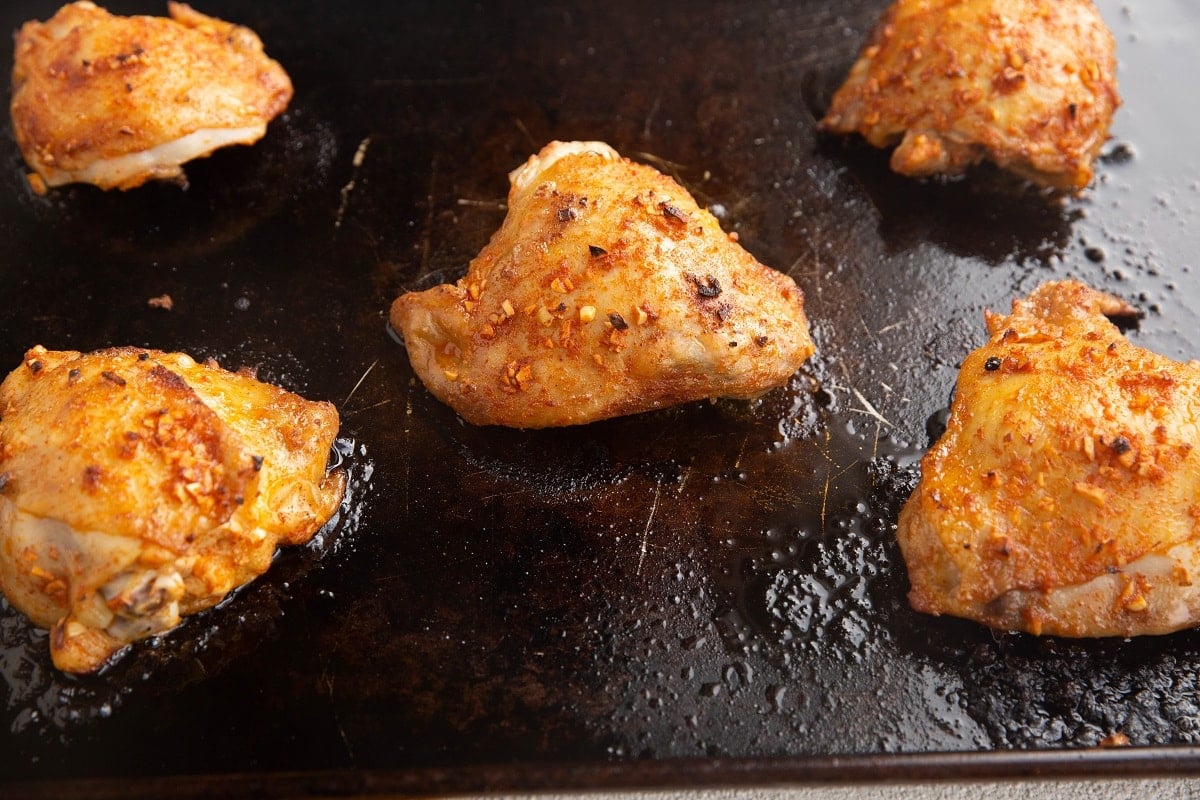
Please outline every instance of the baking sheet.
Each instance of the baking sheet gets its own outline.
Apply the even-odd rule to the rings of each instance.
[[[967,622],[921,616],[906,607],[907,583],[891,529],[965,353],[984,340],[982,315],[1048,279],[1076,277],[1130,299],[1147,313],[1129,336],[1176,359],[1197,356],[1198,120],[1185,83],[1200,67],[1200,12],[1188,3],[1099,4],[1118,40],[1123,106],[1093,188],[1062,205],[984,168],[965,182],[913,182],[888,173],[885,153],[817,135],[814,125],[884,3],[875,0],[675,4],[335,4],[313,0],[284,4],[205,2],[200,10],[252,26],[293,77],[297,98],[257,147],[223,152],[188,167],[189,187],[154,186],[123,194],[71,187],[38,199],[28,191],[11,131],[0,138],[0,364],[11,370],[34,343],[62,350],[138,344],[258,367],[260,376],[340,407],[339,455],[352,486],[339,518],[309,547],[282,553],[268,575],[166,637],[138,645],[101,676],[66,678],[51,669],[44,635],[0,605],[0,673],[5,677],[0,775],[28,791],[213,793],[224,790],[406,792],[998,775],[1198,772],[1200,634],[1095,643],[995,634]],[[527,433],[468,427],[424,392],[386,326],[386,308],[398,293],[456,278],[503,218],[507,171],[553,139],[599,139],[676,177],[762,261],[794,276],[805,292],[819,354],[784,388],[755,403],[704,403],[570,430]],[[54,13],[53,3],[15,2],[0,8],[3,29]],[[1094,748],[1117,732],[1135,746],[1119,752]],[[158,3],[128,2],[112,11],[162,13]],[[166,292],[173,311],[146,304]]]

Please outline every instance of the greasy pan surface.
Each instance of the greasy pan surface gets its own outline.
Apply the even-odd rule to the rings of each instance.
[[[43,634],[0,605],[0,776],[10,780],[328,773],[331,786],[421,791],[465,785],[448,776],[479,775],[475,788],[571,785],[571,768],[592,769],[592,785],[851,777],[833,756],[858,755],[852,778],[898,777],[947,767],[926,753],[963,752],[958,774],[1198,769],[1200,633],[1127,641],[1074,641],[994,634],[971,623],[913,613],[892,527],[964,355],[984,339],[982,315],[1050,278],[1076,277],[1126,297],[1146,312],[1130,336],[1177,359],[1200,355],[1200,277],[1193,262],[1200,242],[1200,126],[1186,79],[1200,70],[1200,10],[1188,3],[1100,4],[1117,37],[1124,100],[1096,183],[1082,198],[1060,205],[986,169],[952,184],[909,181],[888,173],[885,153],[816,135],[818,118],[884,2],[503,5],[211,1],[199,10],[251,25],[294,78],[296,99],[259,146],[220,153],[188,168],[190,184],[105,194],[84,186],[32,196],[9,129],[0,138],[0,364],[6,372],[37,342],[59,350],[141,345],[259,366],[261,377],[339,406],[351,493],[338,519],[309,547],[281,554],[269,575],[160,640],[139,644],[102,675],[73,679],[52,671]],[[528,433],[467,427],[423,390],[384,320],[397,293],[456,278],[502,220],[507,172],[552,138],[600,139],[679,178],[762,261],[793,275],[805,292],[819,353],[787,386],[755,403],[706,403],[574,429]],[[54,13],[53,3],[5,2],[0,29]],[[1157,750],[1077,753],[1116,733]],[[161,3],[126,2],[112,11],[162,13]],[[171,312],[146,305],[164,292],[175,300]],[[709,765],[672,771],[676,759]]]

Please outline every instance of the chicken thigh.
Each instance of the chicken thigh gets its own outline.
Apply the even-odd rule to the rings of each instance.
[[[268,122],[284,110],[292,97],[292,84],[281,66],[264,54],[262,44],[252,30],[197,13],[184,3],[168,3],[171,18],[142,16],[118,17],[84,0],[64,6],[47,22],[28,21],[16,35],[11,110],[17,142],[33,175],[29,176],[35,191],[79,181],[107,188],[133,189],[149,180],[182,178],[181,164],[230,144],[251,144],[264,136]]]
[[[608,145],[597,142],[553,142],[512,173],[507,218],[459,282],[399,297],[391,308],[391,324],[402,333],[414,369],[431,392],[471,423],[530,428],[573,425],[711,397],[751,398],[785,383],[812,351],[801,292],[790,278],[760,264],[674,181],[651,168],[622,158]]]
[[[841,134],[859,133],[877,148],[899,143],[891,157],[892,170],[907,175],[958,174],[984,158],[1042,185],[1062,189],[1082,189],[1092,180],[1092,162],[1104,142],[1118,103],[1114,38],[1090,0],[896,0],[876,26],[821,124],[824,129]]]
[[[345,481],[341,472],[326,473],[326,463],[339,424],[336,412],[329,403],[311,402],[242,373],[229,373],[212,364],[199,365],[186,355],[126,348],[83,354],[34,348],[0,386],[0,588],[13,606],[48,630],[53,663],[66,672],[92,672],[128,642],[173,629],[183,616],[216,604],[235,588],[266,571],[278,544],[306,543],[339,507]]]
[[[1200,400],[1200,364],[1176,362],[1131,344],[1105,316],[1134,314],[1128,304],[1074,281],[1043,284],[1027,298],[1015,301],[1011,315],[987,314],[988,342],[964,360],[946,432],[923,459],[921,481],[899,516],[898,537],[912,585],[909,599],[916,610],[970,618],[999,629],[1079,637],[1161,634],[1200,623]]]

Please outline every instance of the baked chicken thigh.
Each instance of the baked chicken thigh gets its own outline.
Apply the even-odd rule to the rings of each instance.
[[[1179,363],[1131,344],[1105,316],[1134,314],[1127,303],[1074,281],[1043,284],[1027,298],[1015,301],[1011,315],[987,314],[988,342],[964,360],[946,432],[923,459],[921,481],[900,515],[898,537],[912,585],[909,599],[916,610],[970,618],[999,629],[1079,637],[1161,634],[1200,623],[1200,426],[1200,364]]]
[[[29,176],[35,191],[79,181],[105,188],[131,189],[149,180],[182,178],[181,164],[230,144],[251,144],[264,136],[268,122],[284,110],[292,97],[292,84],[281,66],[264,54],[262,43],[252,30],[198,13],[183,3],[168,2],[170,18],[142,16],[119,17],[84,0],[64,6],[47,22],[28,21],[16,35],[11,109],[17,142],[33,175]]]
[[[336,412],[329,403],[311,402],[242,373],[229,373],[212,364],[199,365],[186,355],[126,348],[83,354],[34,348],[0,386],[0,588],[13,606],[50,631],[51,654],[57,667],[68,672],[92,672],[127,643],[174,628],[183,616],[218,603],[229,591],[266,571],[278,545],[307,542],[338,508],[345,484],[342,472],[326,473],[326,462],[339,424]]]
[[[413,367],[430,391],[471,423],[530,428],[573,425],[710,397],[751,398],[785,382],[812,352],[801,292],[791,279],[758,263],[677,183],[649,167],[622,158],[608,145],[597,142],[553,142],[512,173],[507,219],[457,283],[399,297],[391,308],[391,322],[404,338]]]
[[[1114,38],[1090,0],[896,0],[876,26],[821,123],[824,129],[838,133],[859,133],[877,148],[899,143],[891,157],[892,170],[906,175],[957,174],[984,158],[1042,185],[1062,189],[1082,189],[1092,180],[1092,161],[1104,142],[1118,103]]]

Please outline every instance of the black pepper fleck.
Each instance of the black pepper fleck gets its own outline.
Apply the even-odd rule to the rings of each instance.
[[[1131,443],[1124,436],[1118,436],[1110,442],[1109,446],[1112,451],[1118,455],[1122,455],[1128,452],[1132,449]]]
[[[252,457],[253,467],[256,472],[261,470],[264,461],[264,457],[255,455]]]
[[[609,314],[608,318],[614,329],[619,330],[624,330],[628,328],[628,324],[622,316],[621,314],[614,312]]]
[[[149,359],[149,354],[145,352],[138,353],[138,361],[145,361]]]
[[[90,465],[84,468],[84,485],[87,487],[95,487],[100,481],[103,475],[103,470],[98,466],[94,465]]]
[[[0,491],[2,491],[6,488],[12,477],[10,472],[0,473]]]
[[[592,257],[597,258],[607,255],[607,251],[603,248],[595,245],[589,245],[589,252]]]
[[[35,374],[39,373],[42,370],[43,366],[42,362],[39,360],[35,360],[27,363],[28,368]]]
[[[984,368],[988,371],[995,371],[1001,368],[1002,362],[1000,358],[994,356],[989,358],[985,361]]]
[[[579,214],[574,208],[569,207],[558,210],[557,215],[557,219],[561,222],[565,222],[572,221],[578,218]]]
[[[665,216],[677,223],[686,223],[688,218],[685,212],[672,204],[664,201],[659,204],[659,207]]]
[[[722,290],[719,281],[709,273],[705,278],[703,282],[697,277],[689,274],[688,279],[695,285],[698,295],[704,298],[714,298],[720,296]]]
[[[765,346],[769,341],[769,337],[763,335],[759,335],[754,338],[755,343],[759,346]]]
[[[78,382],[81,378],[81,371],[77,368],[73,368],[68,371],[67,379],[69,384],[74,384]]]
[[[101,376],[106,380],[118,386],[122,387],[126,386],[126,381],[120,376],[110,371],[101,371]]]

